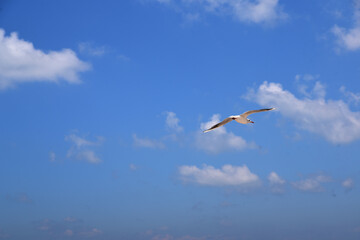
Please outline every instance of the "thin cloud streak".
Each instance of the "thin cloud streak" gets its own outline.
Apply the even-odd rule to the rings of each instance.
[[[256,1],[246,0],[188,0],[184,1],[168,0],[157,0],[158,3],[171,7],[176,11],[181,13],[187,21],[199,21],[199,13],[210,13],[218,16],[221,15],[228,16],[226,15],[232,16],[236,20],[240,22],[260,24],[271,24],[285,19],[289,16],[284,11],[278,0],[260,0]]]

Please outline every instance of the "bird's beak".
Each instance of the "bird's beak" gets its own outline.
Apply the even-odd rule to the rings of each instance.
[[[254,122],[250,120],[250,123],[254,123]]]

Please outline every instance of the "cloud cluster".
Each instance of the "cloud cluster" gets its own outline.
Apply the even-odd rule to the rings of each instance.
[[[356,140],[360,138],[360,112],[353,112],[349,109],[348,105],[341,100],[325,100],[325,89],[319,83],[317,86],[317,91],[315,88],[316,95],[309,98],[300,99],[290,92],[282,88],[281,84],[264,82],[257,90],[251,89],[247,95],[247,99],[252,100],[263,106],[269,106],[276,107],[279,112],[284,116],[294,121],[297,126],[308,131],[321,135],[327,140],[333,143],[348,143]]]
[[[70,149],[68,150],[67,155],[68,158],[73,158],[90,163],[95,164],[102,162],[102,161],[97,155],[94,150],[94,147],[99,146],[103,143],[104,139],[103,137],[97,137],[97,141],[90,141],[77,135],[73,133],[66,136],[65,140],[71,143],[72,145]]]
[[[360,0],[356,0],[354,5],[354,16],[353,14],[354,21],[354,25],[353,27],[348,29],[337,26],[339,25],[334,25],[331,30],[332,33],[336,36],[338,45],[341,47],[346,49],[352,51],[360,49]]]
[[[218,169],[212,166],[207,165],[203,165],[203,167],[199,168],[195,166],[180,166],[178,170],[181,178],[183,182],[187,182],[194,183],[201,185],[214,186],[238,186],[242,187],[247,186],[256,186],[260,184],[260,180],[258,176],[251,172],[246,165],[240,166],[225,165]]]
[[[179,12],[181,12],[187,20],[198,20],[199,16],[199,12],[209,13],[217,15],[230,15],[240,22],[255,23],[257,24],[272,23],[286,18],[287,16],[280,5],[278,0],[178,0],[180,1],[172,0],[157,0],[157,2],[171,6]]]
[[[238,136],[231,132],[228,132],[224,126],[204,134],[202,131],[197,131],[189,133],[184,133],[184,128],[179,124],[180,120],[174,112],[166,112],[165,126],[170,134],[163,136],[161,140],[146,138],[141,138],[134,134],[133,135],[133,145],[136,147],[159,149],[165,149],[168,140],[181,144],[182,140],[187,139],[183,142],[191,143],[191,147],[204,151],[210,154],[216,154],[228,151],[242,151],[248,149],[254,149],[258,146],[252,142],[248,142],[240,136]],[[200,123],[200,129],[204,130],[221,121],[220,120],[220,115],[214,114],[209,121]]]
[[[77,73],[89,70],[90,65],[78,59],[75,53],[69,49],[64,49],[60,51],[51,51],[46,53],[38,49],[35,49],[32,43],[18,38],[17,33],[13,32],[9,36],[5,36],[5,31],[0,28],[0,91],[15,86],[20,83],[29,82],[58,82],[62,80],[72,84],[81,82]]]

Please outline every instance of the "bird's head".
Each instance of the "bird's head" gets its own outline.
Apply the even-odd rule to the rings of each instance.
[[[247,119],[247,122],[250,123],[255,123],[249,119]]]

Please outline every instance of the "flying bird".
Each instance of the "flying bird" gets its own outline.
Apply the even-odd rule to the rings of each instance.
[[[222,121],[222,122],[216,124],[210,128],[202,132],[204,132],[205,133],[215,129],[228,123],[234,120],[242,124],[254,123],[254,122],[247,118],[250,114],[267,111],[273,110],[276,108],[265,108],[267,109],[252,110],[242,113],[244,114],[230,116]]]

